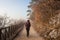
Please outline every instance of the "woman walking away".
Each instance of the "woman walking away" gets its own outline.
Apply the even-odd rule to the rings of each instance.
[[[27,37],[29,37],[29,33],[31,24],[30,25],[30,20],[27,20],[26,24],[25,25],[26,27]]]

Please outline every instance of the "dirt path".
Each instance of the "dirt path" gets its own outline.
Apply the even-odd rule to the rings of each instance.
[[[17,40],[45,40],[43,38],[39,36],[37,32],[32,28],[34,27],[31,27],[30,30],[30,35],[27,39],[26,35],[26,31],[24,27],[23,31],[14,39]]]

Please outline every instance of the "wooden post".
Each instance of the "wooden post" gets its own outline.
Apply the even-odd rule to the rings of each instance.
[[[1,40],[1,28],[0,30],[0,40]]]
[[[3,40],[6,40],[6,27],[5,30],[5,39]]]

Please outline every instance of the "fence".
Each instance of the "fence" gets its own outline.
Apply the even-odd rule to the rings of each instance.
[[[0,29],[0,40],[13,40],[16,35],[17,35],[19,31],[23,30],[22,29],[21,25],[12,25],[12,26],[1,28]]]

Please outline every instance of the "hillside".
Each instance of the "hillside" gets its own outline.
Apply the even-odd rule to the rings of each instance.
[[[60,1],[58,0],[32,0],[29,6],[32,10],[31,9],[32,13],[31,15],[30,13],[30,18],[33,22],[33,25],[32,25],[39,34],[44,37],[48,37],[51,32],[56,29],[58,29],[57,33],[58,31],[59,33],[60,28],[59,25],[60,27]],[[50,36],[51,38],[51,35]]]

